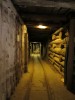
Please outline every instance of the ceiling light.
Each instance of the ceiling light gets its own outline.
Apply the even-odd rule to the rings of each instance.
[[[48,26],[38,25],[37,28],[44,29],[48,28],[46,27]]]

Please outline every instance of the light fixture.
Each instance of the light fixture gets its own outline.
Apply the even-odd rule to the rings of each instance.
[[[38,24],[37,28],[44,29],[49,28],[47,26],[39,25]]]

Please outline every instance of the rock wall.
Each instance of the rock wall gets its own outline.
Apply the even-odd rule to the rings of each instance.
[[[2,0],[2,1],[0,0],[0,100],[4,100],[9,99],[15,88],[20,79],[20,76],[21,78],[23,71],[24,73],[22,66],[23,68],[22,63],[22,36],[23,32],[22,32],[23,30],[22,29],[23,23],[17,12],[12,3],[10,0]]]

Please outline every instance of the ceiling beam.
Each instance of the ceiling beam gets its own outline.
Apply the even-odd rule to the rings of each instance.
[[[52,1],[48,1],[42,0],[44,1],[40,0],[30,0],[32,1],[28,0],[21,0],[23,1],[19,0],[13,0],[15,4],[15,5],[27,7],[30,6],[35,6],[33,5],[37,6],[46,7],[51,7],[60,8],[61,7],[66,8],[70,8],[74,10],[75,10],[75,1],[71,2],[63,2],[65,1],[61,2],[57,1],[58,2]]]
[[[62,16],[60,15],[44,15],[32,14],[24,14],[24,13],[20,16],[23,16],[21,17],[29,20],[32,19],[36,20],[34,19],[41,20],[39,19],[44,20],[59,20],[66,21],[67,18],[63,15]]]

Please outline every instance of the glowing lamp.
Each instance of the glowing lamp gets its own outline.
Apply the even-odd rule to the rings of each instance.
[[[38,26],[37,27],[37,28],[44,29],[48,28],[47,27],[47,26],[40,25]]]

